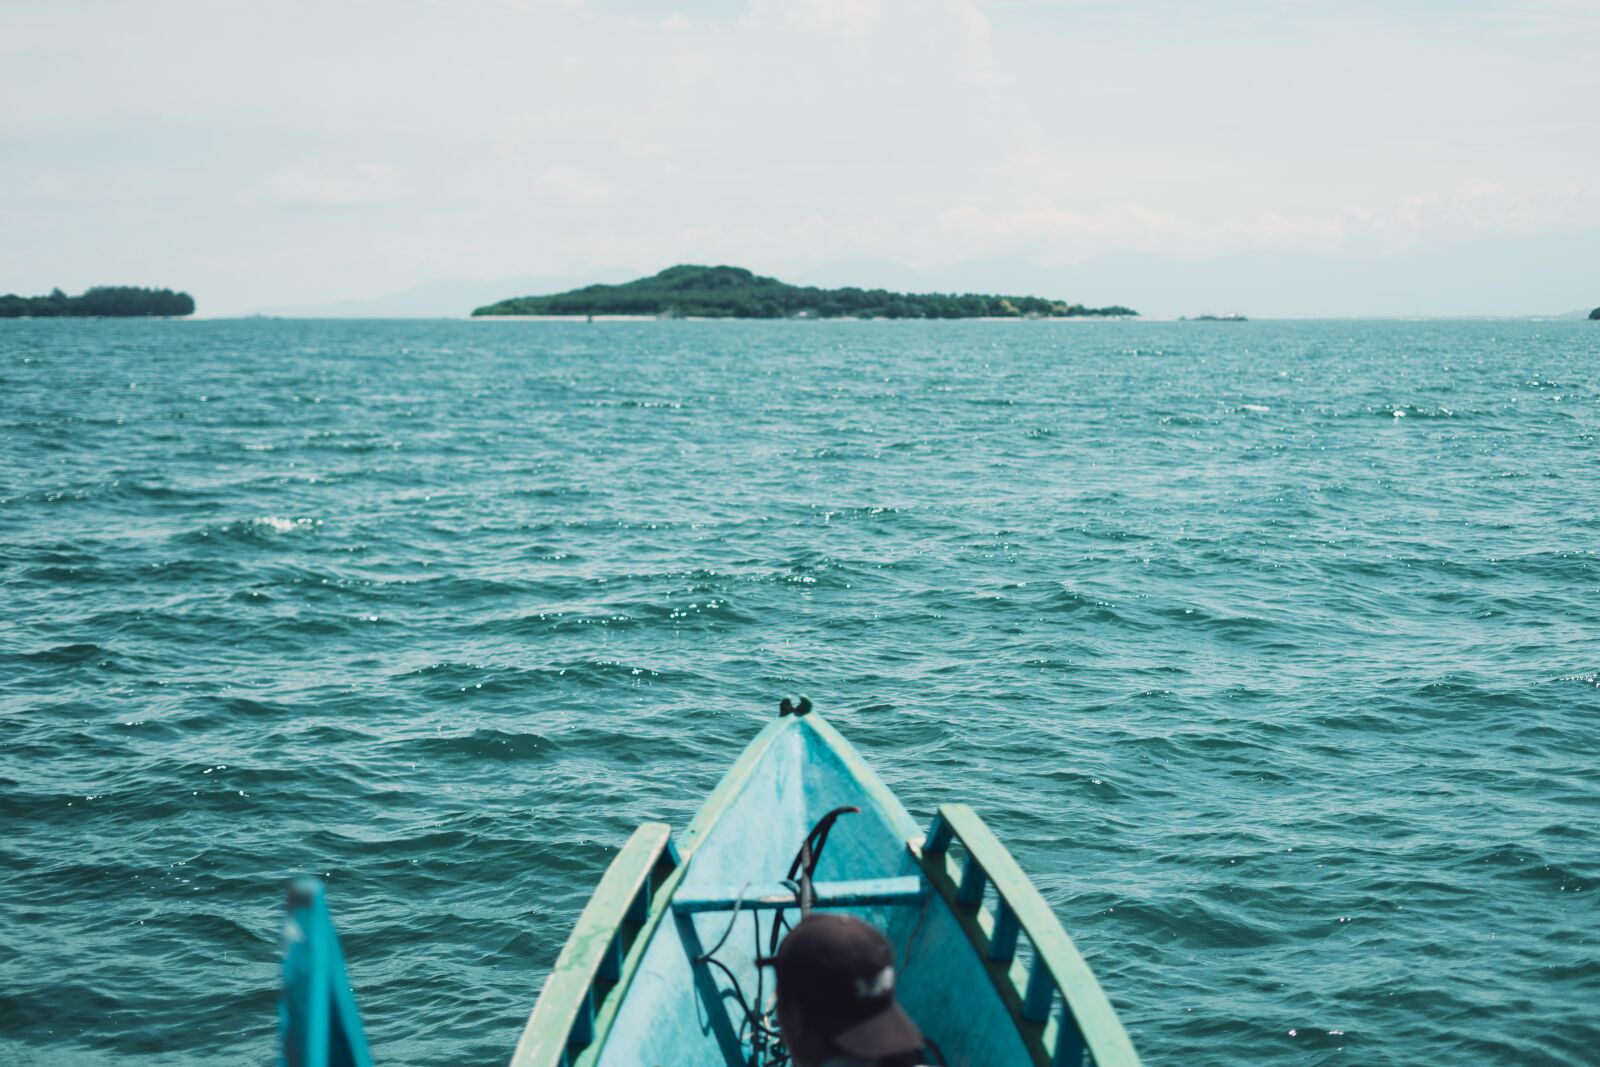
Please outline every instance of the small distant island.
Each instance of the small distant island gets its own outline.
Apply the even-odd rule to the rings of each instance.
[[[1195,316],[1192,321],[1244,322],[1249,320],[1245,315],[1235,312],[1220,314],[1214,314],[1208,313]],[[1186,317],[1180,317],[1180,321],[1191,321]]]
[[[1139,313],[1123,306],[1095,308],[1040,297],[969,294],[910,294],[852,287],[833,289],[793,286],[739,267],[678,265],[650,277],[615,285],[594,285],[558,294],[512,298],[474,310],[473,316],[583,316],[606,315],[724,318],[873,318],[906,319],[1132,317]]]
[[[1591,320],[1600,320],[1600,306],[1591,311],[1588,317]]]
[[[143,288],[127,286],[91,287],[79,296],[69,296],[57,288],[47,296],[25,297],[12,294],[0,295],[0,317],[124,317],[187,316],[195,311],[195,302],[189,294],[165,289]]]

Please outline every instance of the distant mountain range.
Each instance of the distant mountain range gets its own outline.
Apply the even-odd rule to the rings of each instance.
[[[645,315],[661,317],[760,318],[808,317],[819,318],[957,319],[970,318],[1132,317],[1138,312],[1120,305],[1097,308],[1034,296],[1010,296],[973,293],[906,293],[854,287],[828,288],[794,286],[737,266],[675,265],[652,276],[617,285],[592,285],[552,295],[515,297],[476,309],[473,316]]]

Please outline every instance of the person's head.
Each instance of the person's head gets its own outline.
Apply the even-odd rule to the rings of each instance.
[[[813,1067],[841,1054],[867,1062],[893,1058],[922,1049],[925,1042],[919,1030],[895,1000],[894,954],[886,938],[870,925],[850,916],[833,913],[813,913],[788,932],[774,958],[778,1017],[785,1044],[797,1067]]]

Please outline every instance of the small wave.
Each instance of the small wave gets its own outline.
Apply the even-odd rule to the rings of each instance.
[[[479,728],[468,733],[418,738],[413,740],[393,742],[387,746],[399,759],[408,757],[519,762],[552,758],[559,752],[559,746],[543,735],[529,732],[512,732],[491,728]]]
[[[285,537],[313,535],[323,527],[323,519],[269,515],[210,526],[182,535],[181,540],[189,544],[201,544],[212,541],[245,544],[272,544]]]
[[[1391,421],[1406,418],[1439,419],[1452,419],[1458,417],[1458,412],[1454,409],[1445,406],[1412,404],[1372,404],[1363,408],[1360,413],[1365,416],[1387,419]]]
[[[113,653],[97,644],[91,643],[71,643],[52,647],[34,652],[20,654],[15,658],[32,663],[62,665],[79,665],[93,663],[102,664],[111,662],[115,658]]]
[[[154,501],[170,501],[202,499],[211,496],[209,492],[190,489],[159,483],[135,481],[123,481],[117,484],[120,491],[131,497]]]
[[[1058,586],[1031,602],[1031,606],[1047,615],[1066,615],[1091,624],[1107,624],[1123,628],[1144,629],[1145,625],[1126,615],[1111,601],[1080,592],[1065,586]]]
[[[51,585],[60,584],[72,585],[79,584],[91,584],[103,581],[110,575],[104,568],[93,566],[72,566],[46,565],[31,568],[23,572],[25,577],[33,581]]]
[[[1199,606],[1191,607],[1164,606],[1154,609],[1154,614],[1173,623],[1198,626],[1233,639],[1243,639],[1252,638],[1271,630],[1275,625],[1262,617],[1244,615],[1224,614],[1219,611]]]
[[[535,486],[531,487],[511,487],[501,491],[502,495],[513,498],[537,500],[576,500],[582,498],[592,497],[596,495],[593,490],[579,486]]]
[[[422,696],[434,702],[450,703],[496,696],[526,695],[545,691],[554,683],[599,689],[612,688],[619,683],[644,684],[676,677],[676,671],[658,670],[613,659],[593,658],[535,667],[478,666],[460,663],[442,663],[408,673],[405,677],[416,679]]]
[[[321,519],[300,518],[294,519],[276,516],[267,516],[248,521],[243,527],[249,530],[282,534],[316,529],[322,525]]]
[[[1091,772],[1066,769],[1056,769],[1045,772],[1041,777],[1046,780],[1058,782],[1078,789],[1089,790],[1092,803],[1112,803],[1124,801],[1130,798],[1128,791],[1109,781],[1103,776],[1105,772]]]
[[[1478,873],[1530,882],[1564,892],[1590,891],[1600,885],[1600,867],[1591,866],[1584,869],[1550,859],[1530,845],[1509,843],[1481,850],[1459,861],[1464,869]]]
[[[1173,896],[1158,901],[1124,900],[1113,905],[1112,912],[1120,925],[1124,923],[1134,938],[1170,942],[1192,950],[1217,949],[1261,949],[1284,941],[1284,934],[1233,909],[1203,902],[1194,896]]]

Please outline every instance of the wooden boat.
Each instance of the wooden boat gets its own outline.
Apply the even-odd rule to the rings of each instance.
[[[846,740],[802,699],[756,736],[676,842],[666,824],[644,823],[614,858],[553,966],[512,1057],[512,1067],[626,1067],[722,1064],[743,1066],[786,1063],[776,1043],[770,975],[757,965],[805,908],[846,910],[883,930],[898,954],[897,997],[951,1065],[1053,1065],[1131,1067],[1140,1062],[1111,1005],[1053,913],[1004,847],[966,804],[942,804],[926,834]],[[305,879],[291,888],[282,1019],[285,1062],[292,1067],[365,1067],[370,1061],[320,887]]]

